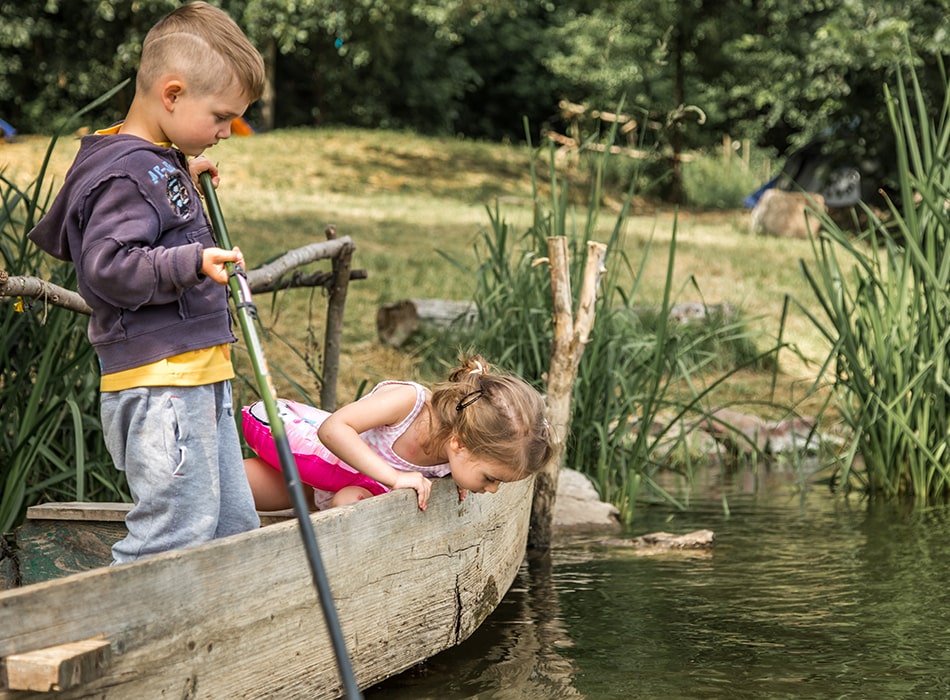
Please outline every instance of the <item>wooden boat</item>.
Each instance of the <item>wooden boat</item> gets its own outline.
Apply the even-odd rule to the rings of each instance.
[[[120,566],[98,568],[0,592],[0,698],[7,700],[39,697],[154,698],[335,698],[343,692],[333,648],[310,572],[296,519],[291,518],[255,531]],[[452,480],[437,479],[426,512],[418,511],[413,491],[402,490],[311,516],[353,670],[361,689],[372,685],[466,639],[495,608],[511,584],[524,558],[534,478],[502,485],[496,494],[472,494],[460,503]],[[64,569],[78,566],[64,551],[62,533],[55,542],[38,540],[41,553],[58,556]],[[85,534],[75,534],[80,548],[102,537],[102,526],[90,523]],[[77,522],[57,529],[78,532]],[[37,577],[35,561],[28,575]]]

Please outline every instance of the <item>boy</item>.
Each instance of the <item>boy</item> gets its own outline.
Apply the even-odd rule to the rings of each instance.
[[[150,30],[144,41],[135,94],[124,122],[85,138],[53,206],[28,236],[46,252],[76,265],[79,292],[93,309],[88,331],[101,365],[101,411],[104,439],[117,468],[124,471],[135,503],[126,519],[128,535],[113,546],[113,565],[259,527],[244,468],[232,407],[230,345],[234,341],[227,295],[225,261],[244,264],[240,251],[218,249],[189,171],[217,170],[204,158],[188,161],[230,134],[230,124],[263,94],[264,72],[262,58],[227,14],[201,1],[174,10]]]

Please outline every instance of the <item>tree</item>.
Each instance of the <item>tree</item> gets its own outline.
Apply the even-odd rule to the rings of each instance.
[[[943,76],[934,57],[944,54],[950,23],[945,0],[847,0],[687,0],[606,2],[599,0],[218,0],[264,54],[270,85],[262,104],[253,106],[250,117],[266,128],[327,123],[493,138],[520,138],[524,115],[537,127],[553,119],[558,98],[589,104],[592,109],[613,110],[620,102],[638,118],[642,144],[665,155],[664,173],[673,173],[666,195],[677,200],[679,156],[683,151],[714,146],[727,134],[784,153],[826,131],[836,134],[825,147],[865,162],[892,163],[882,87],[896,80],[901,66],[916,65],[925,100],[940,101]],[[24,0],[0,4],[0,115],[23,131],[49,132],[57,121],[134,74],[144,33],[159,17],[178,5],[178,0]],[[88,115],[91,123],[106,123],[123,115],[133,92],[131,85],[106,107]],[[876,180],[887,181],[883,167]]]
[[[574,11],[560,29],[552,31],[560,51],[548,59],[548,66],[570,93],[566,97],[575,102],[585,102],[598,109],[611,109],[621,103],[640,120],[640,144],[668,152],[669,175],[666,197],[678,202],[681,195],[680,161],[683,150],[709,141],[709,130],[698,130],[697,125],[705,122],[703,63],[718,61],[718,47],[723,21],[722,0],[678,0],[659,4],[641,0],[629,0],[623,3],[591,3],[589,11]]]
[[[241,12],[242,21],[269,63],[277,100],[264,124],[285,125],[340,123],[371,127],[408,128],[435,133],[465,133],[491,137],[521,135],[521,116],[537,116],[539,104],[553,102],[552,81],[545,76],[538,57],[543,51],[542,30],[554,15],[553,6],[539,0],[395,0],[384,3],[373,0],[302,0],[293,4],[282,0],[248,0]]]
[[[764,3],[747,2],[746,14],[755,21],[752,27],[723,48],[732,67],[730,75],[750,78],[723,81],[718,100],[729,105],[727,115],[739,131],[781,151],[801,145],[822,133],[831,134],[823,147],[829,156],[863,164],[875,187],[892,185],[895,157],[883,87],[900,79],[902,70],[917,64],[927,100],[941,99],[943,78],[933,58],[945,50],[942,45],[950,27],[944,1],[920,0],[910,3],[891,3],[884,0],[859,0],[831,4],[817,0],[791,4],[773,1]]]
[[[829,131],[837,136],[826,141],[826,150],[845,154],[853,162],[877,163],[876,184],[887,184],[893,159],[882,86],[897,79],[901,65],[917,64],[927,100],[941,93],[943,78],[933,58],[945,51],[945,37],[950,35],[950,21],[943,0],[914,0],[905,3],[871,0],[830,3],[823,0],[676,0],[660,4],[629,0],[623,3],[575,3],[571,17],[559,34],[560,52],[548,61],[551,68],[573,92],[571,98],[608,109],[622,97],[658,123],[674,127],[655,132],[655,138],[673,152],[710,145],[726,134],[750,138],[761,146],[785,152]],[[696,105],[706,117],[703,125],[664,120],[685,105]],[[676,196],[675,181],[669,194]]]
[[[94,0],[19,0],[0,4],[0,115],[25,132],[48,132],[56,122],[76,112],[79,108],[134,74],[144,35],[156,20],[179,4],[174,0],[119,0],[107,3]],[[106,123],[121,117],[131,99],[131,85],[113,104],[90,115]]]

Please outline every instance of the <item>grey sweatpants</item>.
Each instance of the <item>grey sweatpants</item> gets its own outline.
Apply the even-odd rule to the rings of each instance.
[[[112,547],[113,564],[120,564],[165,551],[197,544],[259,527],[259,521],[246,475],[234,417],[230,381],[195,387],[147,387],[102,393],[101,413],[105,442],[117,468],[125,472],[134,503],[126,518],[128,535]]]

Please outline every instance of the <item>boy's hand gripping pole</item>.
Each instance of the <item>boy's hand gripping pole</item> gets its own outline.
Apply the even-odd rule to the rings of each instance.
[[[346,698],[362,698],[361,693],[355,679],[343,638],[326,575],[319,552],[295,460],[276,404],[276,394],[271,382],[262,347],[253,322],[255,313],[250,290],[243,269],[228,261],[229,286],[260,392],[266,411],[285,480],[299,525],[312,574],[333,646]],[[198,177],[219,247],[228,249],[232,247],[210,174],[205,171]]]

